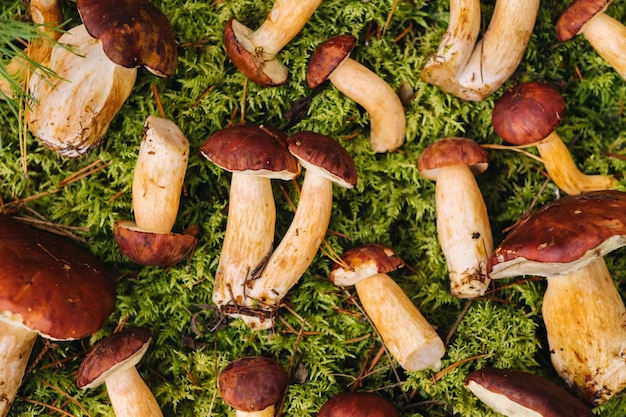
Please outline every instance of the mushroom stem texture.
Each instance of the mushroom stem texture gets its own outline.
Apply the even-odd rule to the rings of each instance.
[[[626,59],[624,55],[624,50],[626,50],[626,26],[617,20],[602,12],[597,14],[584,25],[582,32],[585,37],[598,54],[606,60],[622,77],[626,79]]]
[[[163,417],[162,411],[153,394],[142,378],[137,369],[134,365],[130,365],[114,372],[106,378],[105,383],[110,400],[116,417]]]
[[[603,258],[600,257],[578,270],[567,274],[548,277],[548,286],[544,296],[542,310],[553,365],[559,374],[569,385],[574,387],[590,402],[598,406],[626,387],[626,309],[608,270]]]

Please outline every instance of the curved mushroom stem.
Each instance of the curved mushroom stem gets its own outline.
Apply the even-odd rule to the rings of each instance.
[[[450,19],[447,31],[436,53],[430,59],[421,72],[421,77],[425,82],[438,86],[444,91],[465,100],[480,101],[494,92],[511,76],[520,63],[533,30],[539,6],[539,0],[497,0],[489,26],[482,39],[474,45],[480,26],[480,2],[476,0],[460,0],[450,2]]]
[[[483,295],[490,283],[486,268],[489,257],[493,250],[493,239],[486,207],[479,188],[473,174],[467,165],[455,165],[441,168],[436,181],[436,205],[438,238],[448,266],[451,289],[452,294],[461,298],[472,298]]]
[[[387,274],[379,273],[356,282],[355,287],[363,308],[379,333],[385,345],[391,354],[406,371],[419,371],[428,369],[439,370],[441,365],[441,359],[445,353],[445,348],[441,339],[430,324],[393,279]]]
[[[596,175],[586,175],[579,170],[573,160],[569,151],[561,139],[556,132],[552,132],[551,134],[540,142],[536,144],[537,148],[548,174],[557,187],[569,195],[577,195],[583,192],[606,190],[617,184],[617,180],[614,176]]]
[[[142,378],[135,366],[133,365],[117,371],[108,376],[105,381],[108,394],[116,417],[162,417],[163,414],[153,394]]]
[[[588,265],[574,272],[564,275],[552,276],[548,278],[548,286],[544,296],[542,308],[543,318],[546,327],[552,362],[559,375],[570,385],[576,387],[585,398],[596,405],[601,404],[626,387],[626,328],[624,324],[626,309],[602,257],[599,257]]]
[[[365,109],[370,117],[370,144],[373,151],[381,153],[395,150],[404,144],[406,124],[404,109],[398,95],[384,80],[365,66],[350,58],[346,58],[328,77],[336,88]]]
[[[626,79],[626,58],[623,51],[626,50],[626,27],[620,22],[603,12],[596,14],[591,20],[589,20],[583,28],[582,32],[590,44],[622,77]]]
[[[7,416],[20,386],[35,342],[38,334],[20,325],[16,325],[9,322],[9,319],[0,316],[0,362],[2,365],[0,373],[0,409],[0,416],[4,417]]]

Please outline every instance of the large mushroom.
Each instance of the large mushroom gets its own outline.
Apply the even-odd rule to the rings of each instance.
[[[438,370],[441,365],[441,359],[445,353],[445,347],[442,340],[427,320],[415,306],[403,290],[388,274],[388,273],[405,265],[392,249],[379,244],[367,244],[347,250],[341,257],[341,262],[333,265],[329,278],[334,284],[342,287],[354,285],[364,310],[380,335],[385,345],[391,354],[406,371],[420,371],[428,369]]]
[[[624,324],[626,309],[602,256],[626,244],[626,193],[615,191],[596,191],[574,196],[564,197],[549,203],[520,221],[495,250],[490,260],[489,271],[491,278],[496,279],[524,275],[537,275],[547,277],[547,287],[542,304],[543,320],[545,324],[552,363],[559,374],[567,383],[577,389],[586,400],[596,405],[603,403],[626,387],[626,328]]]
[[[449,24],[436,52],[432,55],[420,73],[421,79],[440,88],[444,91],[464,100],[481,101],[498,89],[515,71],[522,59],[533,30],[539,6],[539,0],[497,0],[490,22],[481,40],[477,42],[481,28],[481,2],[477,0],[450,0]]]
[[[550,178],[558,188],[570,195],[575,195],[587,191],[602,190],[609,189],[618,182],[613,176],[599,175],[586,175],[579,170],[556,130],[562,119],[565,108],[565,102],[559,92],[550,85],[538,82],[527,82],[518,84],[501,96],[495,104],[492,115],[492,122],[494,130],[500,137],[511,144],[523,146],[534,145],[537,149]]]
[[[360,391],[353,392],[345,392],[337,394],[330,398],[319,410],[317,417],[397,417],[398,413],[394,406],[388,401],[379,395],[373,393]]]
[[[425,178],[435,181],[436,203],[436,217],[438,238],[448,266],[451,293],[460,298],[472,298],[483,295],[491,282],[486,271],[488,259],[493,249],[493,239],[486,207],[475,177],[487,169],[489,160],[487,152],[475,142],[467,138],[451,137],[435,141],[424,150],[417,161],[418,170]]]
[[[149,115],[144,126],[144,136],[140,146],[133,179],[133,206],[135,221],[117,221],[114,226],[114,237],[122,253],[138,264],[153,266],[171,266],[185,258],[195,246],[196,239],[193,233],[171,233],[175,223],[189,157],[189,142],[178,126],[170,120]]]
[[[114,309],[115,299],[114,281],[105,265],[86,252],[56,235],[27,226],[9,217],[0,216],[0,314],[0,403],[0,416],[7,416],[20,385],[32,350],[38,335],[51,340],[73,340],[88,336],[100,329]]]
[[[352,59],[350,55],[356,44],[356,38],[351,35],[338,35],[327,40],[318,45],[309,59],[307,70],[307,84],[312,90],[328,80],[342,93],[366,110],[370,118],[370,128],[369,143],[374,152],[382,153],[396,150],[404,143],[405,139],[406,122],[404,108],[398,95],[385,80],[365,66]]]

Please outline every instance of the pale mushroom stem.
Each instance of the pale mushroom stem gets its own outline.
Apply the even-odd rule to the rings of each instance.
[[[0,364],[3,364],[0,368],[0,416],[4,417],[7,416],[21,384],[29,359],[31,353],[38,334],[20,325],[16,325],[9,323],[7,319],[0,317]]]
[[[391,354],[406,371],[419,371],[428,369],[439,370],[441,365],[441,359],[446,351],[441,339],[430,324],[393,279],[387,274],[379,273],[359,281],[355,285],[358,296],[365,311],[380,335],[385,345]]]
[[[139,373],[136,367],[132,365],[114,372],[106,378],[105,382],[108,394],[116,417],[162,417],[163,414],[153,394]]]
[[[580,171],[573,160],[569,151],[556,132],[552,132],[551,134],[540,142],[536,144],[537,148],[549,176],[558,188],[569,195],[577,195],[583,192],[606,190],[617,184],[617,180],[613,176],[597,175],[586,175]]]
[[[586,266],[574,272],[564,275],[551,276],[547,279],[548,286],[543,298],[542,311],[553,365],[559,374],[569,385],[577,388],[587,400],[597,405],[607,400],[626,387],[626,328],[623,323],[626,318],[626,308],[608,270],[603,258],[599,257]]]
[[[486,268],[489,257],[493,250],[493,239],[487,211],[482,195],[473,174],[467,165],[455,165],[440,169],[436,182],[436,205],[438,238],[447,263],[449,274],[451,293],[460,298],[472,298],[483,295],[490,283]]]
[[[626,27],[620,22],[604,13],[599,13],[589,20],[583,28],[582,32],[590,44],[597,52],[601,56],[626,80],[626,59],[624,55],[624,50],[626,50]]]
[[[275,406],[272,405],[260,411],[246,412],[247,411],[236,410],[236,414],[235,412],[236,417],[275,417]]]
[[[338,90],[364,108],[370,116],[370,144],[373,151],[381,153],[393,151],[404,144],[406,124],[404,108],[397,93],[379,76],[363,65],[350,58],[346,58],[330,75],[329,79]]]

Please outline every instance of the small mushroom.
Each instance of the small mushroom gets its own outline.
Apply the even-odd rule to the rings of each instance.
[[[427,320],[415,306],[398,284],[387,274],[405,265],[392,249],[379,244],[367,244],[347,250],[341,257],[341,263],[334,264],[331,270],[330,279],[334,284],[342,287],[354,285],[364,310],[377,330],[390,353],[406,371],[420,371],[428,369],[440,369],[441,359],[445,353],[445,348],[441,339]]]
[[[100,329],[114,309],[115,301],[115,290],[113,278],[105,265],[86,252],[56,235],[27,226],[9,217],[0,216],[0,288],[0,397],[0,416],[7,416],[22,380],[31,352],[38,335],[55,341],[79,339],[90,335]]]
[[[606,10],[612,2],[608,0],[574,0],[561,15],[556,24],[556,33],[559,40],[565,42],[582,33],[589,43],[601,57],[605,59],[622,77],[626,79],[626,58],[624,54],[624,46],[626,42],[626,27],[621,22],[606,14]]]
[[[368,392],[345,392],[334,395],[320,409],[316,417],[397,417],[398,413],[394,406],[388,401],[382,397],[376,394]]]
[[[469,373],[465,379],[465,385],[473,394],[492,409],[508,417],[527,417],[531,416],[542,417],[592,417],[593,413],[582,401],[558,385],[538,375],[523,371],[492,368],[485,368]]]
[[[477,0],[450,0],[450,14],[448,27],[437,50],[430,58],[420,73],[421,79],[440,88],[444,91],[464,100],[481,101],[498,89],[514,72],[523,58],[529,40],[532,34],[539,6],[539,0],[497,0],[489,24],[481,40],[476,42],[482,28],[481,11],[481,2]]]
[[[452,137],[438,140],[427,147],[419,157],[417,164],[418,169],[425,178],[436,181],[436,217],[438,238],[447,263],[452,294],[461,298],[472,298],[483,295],[491,282],[486,272],[488,259],[493,249],[493,239],[487,211],[481,192],[474,177],[487,169],[489,160],[487,152],[475,142],[465,138]]]
[[[143,139],[141,143],[133,178],[133,205],[135,221],[117,221],[114,226],[114,237],[122,253],[138,264],[153,266],[170,266],[179,262],[190,253],[195,245],[196,239],[192,233],[171,233],[178,211],[189,155],[189,143],[179,127],[172,121],[154,116],[149,116],[145,122]]]
[[[492,120],[494,131],[506,141],[514,145],[535,145],[538,151],[549,176],[558,188],[570,195],[575,195],[587,191],[604,190],[616,185],[617,181],[613,176],[583,174],[577,167],[565,145],[556,131],[557,127],[561,122],[565,107],[564,99],[555,88],[547,84],[538,82],[528,82],[519,84],[503,94],[494,105]]]
[[[147,328],[129,327],[111,335],[97,343],[84,359],[77,372],[76,381],[77,388],[88,389],[94,388],[104,383],[116,417],[162,417],[163,414],[156,399],[138,371],[136,366],[144,356],[152,339],[152,332]]]
[[[224,30],[223,41],[227,54],[238,69],[248,78],[257,84],[265,87],[281,85],[287,81],[289,73],[287,68],[275,57],[302,29],[321,3],[321,0],[300,0],[295,2],[288,0],[275,0],[272,8],[266,19],[257,30],[252,30],[235,19],[229,20]]]
[[[288,385],[288,375],[282,366],[273,359],[261,356],[251,356],[237,359],[225,367],[220,373],[218,382],[220,393],[224,402],[235,409],[237,417],[275,417],[275,405],[281,400]]]
[[[398,95],[386,81],[365,66],[349,57],[356,44],[356,39],[351,35],[341,35],[330,38],[317,46],[310,58],[307,70],[307,84],[312,90],[328,80],[342,93],[366,110],[370,118],[370,135],[369,140],[372,150],[379,153],[390,152],[399,148],[405,141],[406,120],[403,106]]]

